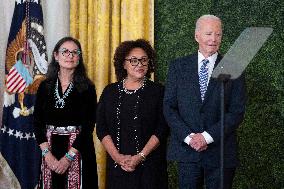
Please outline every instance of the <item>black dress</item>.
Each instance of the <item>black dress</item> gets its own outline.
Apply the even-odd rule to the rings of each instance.
[[[96,93],[95,88],[92,84],[88,84],[88,89],[84,91],[80,92],[74,87],[65,100],[65,104],[64,108],[55,108],[55,96],[54,98],[55,81],[51,83],[51,90],[49,89],[47,81],[43,81],[40,85],[38,91],[35,105],[34,118],[35,133],[38,144],[45,142],[47,142],[46,131],[46,125],[53,125],[58,127],[75,126],[81,126],[81,132],[76,138],[72,146],[78,150],[82,159],[82,189],[94,188],[94,189],[98,188],[97,168],[95,151],[93,141],[93,132],[96,120]],[[58,160],[68,151],[68,138],[62,136],[54,136],[52,140],[52,152]],[[61,176],[53,172],[52,175],[52,182],[58,182],[55,180],[66,180],[66,174]],[[58,89],[59,95],[62,97],[61,85],[59,81]],[[53,185],[53,188],[59,188],[59,187]]]
[[[160,140],[160,145],[153,151],[149,154],[144,162],[139,164],[133,172],[127,172],[121,169],[120,166],[115,164],[111,157],[107,154],[107,174],[106,183],[107,189],[164,189],[168,188],[166,152],[166,140],[168,132],[168,128],[164,119],[162,109],[163,96],[164,90],[163,86],[157,83],[147,80],[144,87],[131,94],[125,93],[122,89],[122,82],[118,82],[107,86],[104,90],[98,103],[97,118],[97,124],[96,129],[98,138],[102,140],[106,135],[110,135],[116,147],[119,148],[120,153],[130,155],[134,155],[141,151],[153,134]],[[118,127],[117,122],[121,122]]]

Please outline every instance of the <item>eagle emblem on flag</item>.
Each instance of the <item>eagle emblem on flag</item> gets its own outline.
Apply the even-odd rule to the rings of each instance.
[[[46,46],[43,33],[43,27],[39,20],[33,17],[26,16],[26,19],[23,21],[20,29],[17,33],[13,41],[8,45],[7,49],[5,67],[6,65],[6,78],[5,82],[6,86],[6,92],[9,94],[18,94],[18,99],[20,106],[19,108],[15,108],[15,116],[26,116],[32,114],[33,107],[27,108],[24,104],[24,98],[25,94],[35,94],[40,83],[44,78],[44,74],[46,74],[48,66],[47,59],[46,50]]]

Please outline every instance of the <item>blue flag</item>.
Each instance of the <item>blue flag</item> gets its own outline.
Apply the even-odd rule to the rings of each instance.
[[[5,69],[6,78],[5,83],[3,109],[3,118],[0,132],[1,138],[0,149],[4,160],[0,163],[6,162],[6,170],[8,170],[13,174],[9,174],[10,180],[15,183],[19,183],[21,189],[34,189],[38,183],[40,172],[41,153],[35,138],[33,126],[33,112],[36,92],[39,85],[47,71],[47,61],[46,46],[43,31],[43,18],[40,0],[16,0],[8,41],[6,52]]]

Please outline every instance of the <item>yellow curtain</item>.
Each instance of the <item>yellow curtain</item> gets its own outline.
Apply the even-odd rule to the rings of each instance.
[[[149,40],[153,46],[154,38],[154,0],[70,0],[70,34],[81,42],[85,64],[87,69],[88,76],[95,83],[97,91],[98,97],[99,98],[102,91],[107,84],[116,81],[114,68],[112,59],[113,59],[114,52],[119,43],[126,40],[134,40],[139,38],[143,38]],[[94,138],[98,168],[99,182],[99,189],[105,189],[105,152],[94,132]]]

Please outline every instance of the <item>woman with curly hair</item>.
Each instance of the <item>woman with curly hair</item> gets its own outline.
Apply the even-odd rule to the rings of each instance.
[[[36,139],[42,151],[41,182],[40,181],[41,188],[48,189],[86,189],[90,188],[94,189],[98,188],[96,159],[92,133],[94,129],[96,118],[96,94],[95,87],[87,77],[83,61],[82,50],[79,41],[71,37],[64,37],[56,44],[52,55],[52,59],[48,69],[46,80],[41,83],[38,90],[37,95],[34,114],[34,122]]]
[[[167,189],[167,183],[166,141],[168,130],[163,114],[162,108],[164,89],[162,85],[149,80],[150,75],[154,70],[155,53],[148,41],[141,39],[134,41],[125,41],[120,44],[115,51],[114,60],[115,71],[118,82],[108,85],[104,90],[99,100],[97,112],[97,125],[96,127],[97,135],[108,153],[107,160],[107,176],[106,183],[107,189]]]

